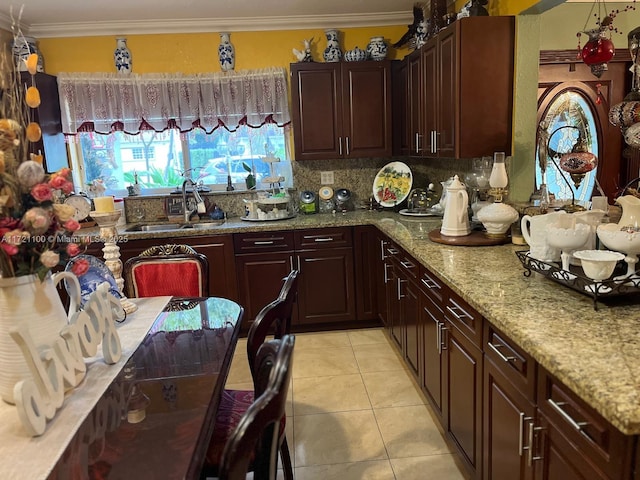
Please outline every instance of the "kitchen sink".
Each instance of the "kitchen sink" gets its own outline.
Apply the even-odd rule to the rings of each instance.
[[[168,231],[186,229],[193,229],[197,230],[208,229],[221,225],[224,221],[217,221],[213,222],[204,222],[184,224],[167,223],[161,224],[137,224],[127,228],[125,232],[145,232]]]

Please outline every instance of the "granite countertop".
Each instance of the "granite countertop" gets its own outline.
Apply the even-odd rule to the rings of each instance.
[[[318,214],[271,222],[248,222],[233,218],[209,230],[182,230],[126,233],[130,239],[145,238],[159,238],[257,231],[303,229],[323,227],[371,224],[378,227],[435,274],[495,326],[501,330],[622,432],[629,435],[640,434],[640,295],[637,304],[610,306],[600,303],[596,312],[592,299],[535,273],[528,277],[523,276],[524,268],[514,253],[527,247],[511,245],[475,247],[441,245],[428,239],[427,232],[440,227],[440,219],[403,217],[395,213],[361,211],[344,214]]]

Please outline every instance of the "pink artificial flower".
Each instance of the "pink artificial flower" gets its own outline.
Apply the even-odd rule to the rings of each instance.
[[[64,176],[58,175],[52,175],[49,181],[49,184],[52,188],[57,189],[61,189],[65,183],[69,183],[68,182]]]
[[[75,243],[71,243],[67,245],[66,250],[67,254],[71,257],[73,257],[79,254],[81,250],[79,245]]]
[[[74,262],[71,268],[72,274],[73,272],[76,276],[80,276],[87,272],[89,268],[89,264],[88,260],[84,259],[78,259],[78,260]]]
[[[80,229],[81,227],[79,223],[79,222],[74,219],[70,219],[65,222],[64,221],[63,227],[68,231],[76,231]]]
[[[7,254],[10,256],[17,254],[19,250],[17,246],[16,246],[4,242],[0,243],[0,248],[2,248],[5,252]]]
[[[40,261],[46,268],[52,268],[59,264],[60,259],[60,255],[56,252],[49,250],[45,250],[40,256]]]
[[[28,210],[24,215],[22,219],[23,224],[28,231],[33,234],[41,234],[47,231],[51,224],[52,220],[50,213],[46,210],[40,207],[35,207]]]
[[[70,178],[71,174],[71,169],[66,167],[61,169],[56,173],[66,178]]]
[[[61,190],[62,190],[64,194],[69,195],[74,189],[73,183],[69,181],[67,181],[61,186]]]
[[[38,202],[51,201],[53,198],[53,191],[50,185],[43,183],[39,183],[32,187],[31,192],[32,197]]]

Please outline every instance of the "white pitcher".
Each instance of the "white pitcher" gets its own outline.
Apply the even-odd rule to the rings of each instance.
[[[465,186],[460,181],[456,174],[453,180],[447,188],[446,200],[441,230],[441,234],[447,236],[464,236],[470,234],[470,225],[468,215],[468,195]]]
[[[559,262],[561,253],[559,249],[550,246],[547,241],[546,231],[548,226],[556,221],[558,216],[566,214],[566,212],[561,210],[545,214],[532,216],[528,215],[524,215],[521,220],[521,228],[523,236],[530,248],[529,256],[535,259],[547,262]]]

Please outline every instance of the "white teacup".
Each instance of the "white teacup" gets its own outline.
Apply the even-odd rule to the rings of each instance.
[[[561,253],[560,249],[550,246],[547,240],[547,227],[552,224],[557,222],[559,216],[567,214],[563,210],[540,215],[524,215],[521,220],[521,228],[523,236],[530,248],[529,252],[529,256],[535,259],[547,262],[559,262],[561,258]]]

